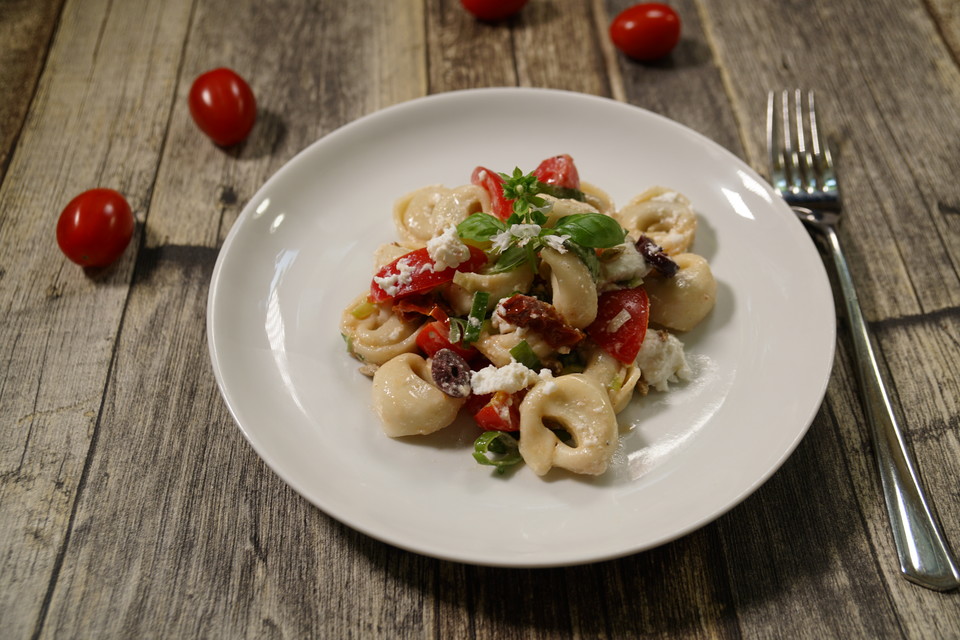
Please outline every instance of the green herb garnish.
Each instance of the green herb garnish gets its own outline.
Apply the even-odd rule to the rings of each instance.
[[[490,295],[487,291],[478,291],[475,292],[470,312],[466,320],[466,325],[463,330],[462,341],[465,345],[474,342],[479,339],[480,333],[486,313]]]
[[[512,270],[526,263],[536,267],[536,260],[541,248],[550,247],[558,251],[573,251],[587,266],[595,277],[600,272],[594,249],[608,248],[625,242],[626,233],[612,217],[597,213],[579,213],[560,218],[552,228],[547,226],[550,204],[537,194],[557,191],[552,186],[542,183],[532,173],[524,175],[517,167],[512,174],[500,173],[504,180],[503,193],[505,198],[513,200],[513,212],[507,220],[503,221],[487,213],[474,213],[458,225],[457,232],[462,239],[489,245],[487,252],[495,258],[488,272],[499,273]]]
[[[496,467],[497,473],[501,474],[505,473],[506,469],[523,461],[522,457],[519,452],[519,444],[515,438],[501,431],[486,431],[475,440],[473,457],[481,464]]]
[[[518,362],[531,370],[538,371],[542,368],[542,364],[539,358],[526,340],[521,340],[519,343],[509,350],[510,355]]]

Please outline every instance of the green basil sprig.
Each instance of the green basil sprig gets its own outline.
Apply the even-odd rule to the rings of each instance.
[[[625,240],[626,232],[614,218],[603,214],[595,213],[577,213],[560,218],[552,230],[555,235],[569,235],[572,241],[584,247],[591,248],[607,248],[622,244]]]

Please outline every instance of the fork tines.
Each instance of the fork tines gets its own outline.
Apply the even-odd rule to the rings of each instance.
[[[770,176],[772,184],[792,205],[808,205],[824,199],[837,200],[838,188],[831,155],[818,126],[814,94],[797,89],[792,91],[769,92],[767,110],[767,146],[769,154]]]

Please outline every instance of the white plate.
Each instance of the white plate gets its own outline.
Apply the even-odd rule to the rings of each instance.
[[[496,566],[546,566],[582,563],[620,556],[662,544],[710,522],[748,496],[780,466],[802,438],[822,401],[834,354],[835,322],[832,294],[821,262],[805,230],[771,188],[742,161],[706,138],[668,119],[616,101],[559,91],[509,88],[447,93],[408,102],[367,116],[330,134],[303,151],[273,176],[248,203],[224,244],[213,275],[208,308],[208,338],[215,375],[234,418],[256,451],[283,480],[326,513],[373,537],[413,551],[445,559]],[[395,238],[390,212],[395,198],[427,184],[465,185],[474,166],[532,169],[542,158],[561,153],[573,155],[583,179],[605,189],[620,204],[651,185],[664,185],[688,195],[701,219],[694,250],[709,259],[719,283],[718,304],[707,321],[683,339],[699,373],[696,380],[667,394],[652,393],[621,413],[621,424],[630,425],[611,471],[597,479],[556,473],[543,480],[525,468],[499,478],[471,458],[473,430],[452,427],[428,438],[393,440],[384,435],[370,407],[370,382],[346,353],[337,327],[342,308],[369,285],[374,248]]]

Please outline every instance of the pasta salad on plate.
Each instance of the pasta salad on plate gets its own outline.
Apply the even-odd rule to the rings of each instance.
[[[398,240],[378,248],[369,288],[346,306],[339,325],[349,353],[362,362],[361,371],[372,378],[372,404],[388,437],[427,435],[451,425],[460,415],[469,414],[478,429],[473,454],[476,461],[502,472],[522,462],[542,477],[555,467],[580,474],[599,475],[606,471],[620,442],[617,416],[636,395],[645,395],[651,388],[661,392],[692,376],[679,335],[694,328],[709,314],[716,301],[717,284],[706,259],[692,252],[698,217],[685,195],[663,187],[648,188],[619,209],[604,191],[582,180],[569,154],[548,158],[531,172],[500,173],[477,166],[469,183],[453,188],[436,185],[423,187],[398,199],[392,212]]]

